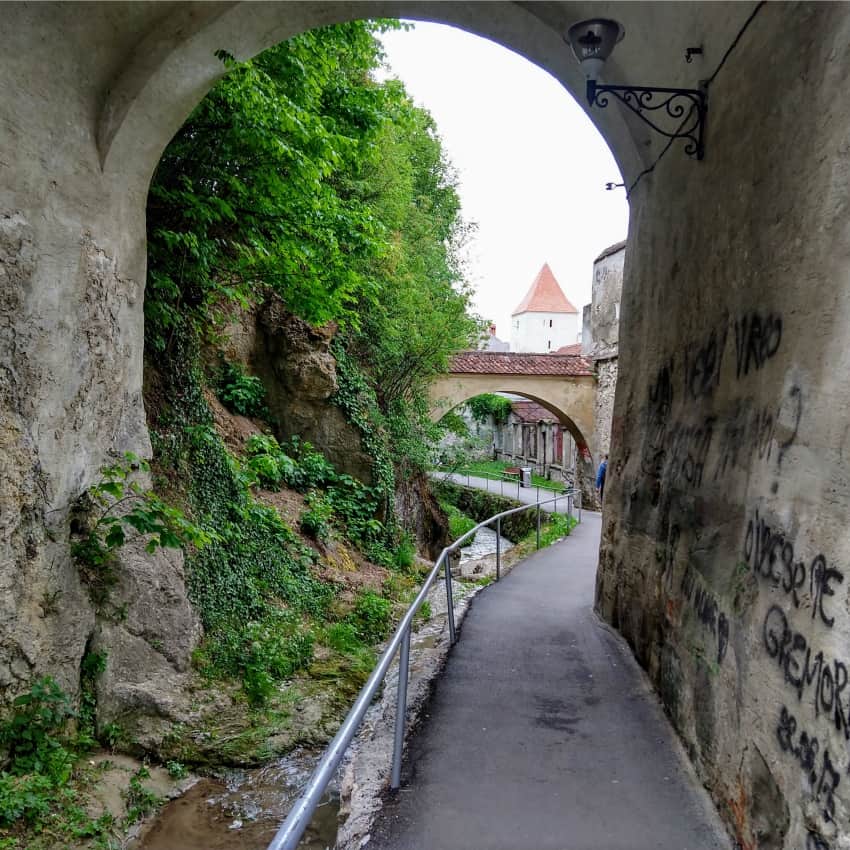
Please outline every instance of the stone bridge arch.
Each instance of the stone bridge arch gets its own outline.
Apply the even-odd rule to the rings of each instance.
[[[508,393],[521,396],[535,402],[553,414],[556,419],[569,430],[580,450],[584,446],[589,457],[595,457],[595,436],[593,428],[593,408],[595,397],[595,381],[592,375],[568,381],[550,376],[528,376],[470,375],[447,374],[434,381],[429,388],[431,418],[436,422],[446,413],[475,396],[486,393]]]
[[[596,450],[596,437],[594,427],[594,407],[596,399],[596,380],[589,363],[584,357],[569,355],[527,354],[477,351],[462,353],[453,358],[449,371],[432,382],[429,388],[430,414],[435,421],[457,406],[477,395],[502,392],[518,395],[537,403],[550,412],[571,433],[578,449],[578,479],[586,507],[593,507],[597,502],[593,486]]]

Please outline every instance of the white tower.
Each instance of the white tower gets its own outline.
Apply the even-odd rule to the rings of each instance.
[[[579,312],[567,299],[547,263],[545,263],[522,301],[512,314],[510,339],[512,352],[553,352],[565,345],[575,344],[579,337]]]

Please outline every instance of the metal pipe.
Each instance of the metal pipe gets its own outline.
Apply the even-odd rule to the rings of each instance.
[[[449,627],[450,645],[454,644],[456,639],[453,604],[453,593],[451,573],[451,560],[454,549],[448,549],[444,563],[447,604],[447,620]]]
[[[500,581],[500,572],[501,548],[500,544],[501,536],[501,517],[498,517],[496,521],[496,581]]]
[[[541,518],[541,511],[539,499],[537,505],[536,530],[536,547],[539,551],[540,547]]]
[[[399,659],[399,668],[393,756],[390,786],[392,790],[397,790],[400,786],[402,757],[406,719],[407,692],[409,664],[410,642],[410,627],[408,627],[402,640]]]

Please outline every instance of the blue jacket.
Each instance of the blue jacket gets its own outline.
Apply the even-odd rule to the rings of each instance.
[[[607,460],[603,460],[598,469],[596,480],[596,487],[599,488],[603,487],[605,480],[607,469]]]

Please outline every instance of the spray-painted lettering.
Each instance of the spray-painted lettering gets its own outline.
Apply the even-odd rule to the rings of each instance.
[[[810,561],[798,557],[793,540],[776,524],[770,526],[757,510],[747,523],[743,549],[744,559],[758,577],[769,581],[789,596],[795,608],[799,608],[802,594],[807,592],[811,602],[811,616],[818,619],[829,628],[833,627],[836,618],[828,614],[828,598],[835,596],[835,586],[844,582],[844,574],[834,566],[830,565],[823,554],[817,554]]]
[[[847,666],[842,660],[826,658],[823,651],[814,652],[803,634],[792,629],[782,608],[773,604],[768,610],[763,625],[763,642],[769,657],[775,660],[783,674],[785,682],[796,692],[798,700],[802,700],[804,694],[811,694],[811,705],[816,718],[823,714],[832,720],[836,729],[850,741],[850,701],[847,694],[848,676]]]

